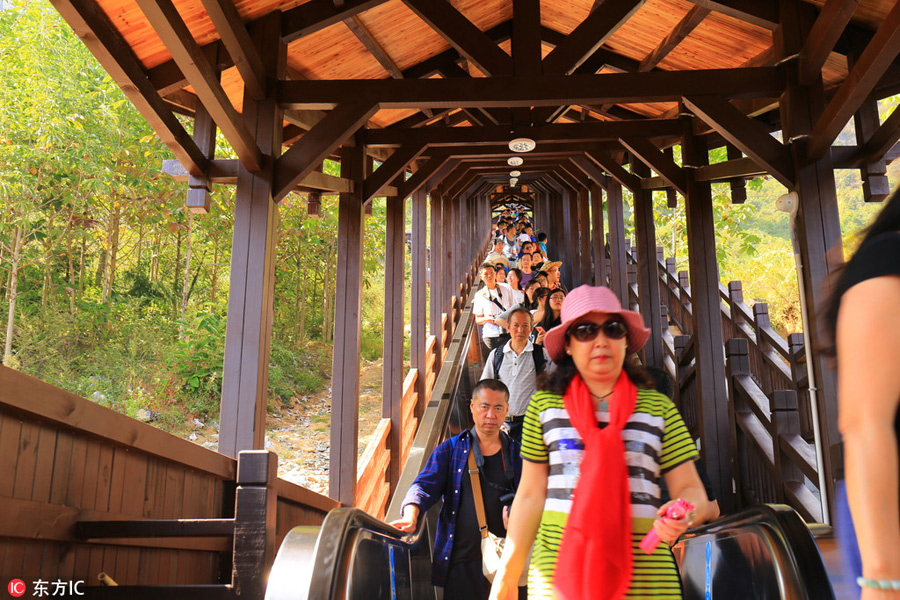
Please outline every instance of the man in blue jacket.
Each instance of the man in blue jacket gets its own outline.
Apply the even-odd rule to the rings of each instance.
[[[484,379],[475,386],[470,406],[475,426],[441,444],[434,450],[424,468],[406,494],[401,511],[401,519],[391,524],[405,532],[415,531],[419,516],[438,501],[443,500],[436,531],[433,558],[432,583],[445,588],[444,600],[469,600],[488,599],[491,584],[482,575],[481,538],[467,463],[470,451],[474,451],[479,474],[488,530],[498,536],[506,537],[505,521],[511,499],[520,479],[522,465],[518,445],[501,429],[508,411],[509,392],[505,384],[495,379]]]

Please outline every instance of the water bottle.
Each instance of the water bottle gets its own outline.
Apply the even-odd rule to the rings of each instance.
[[[580,463],[584,451],[576,439],[562,439],[558,441],[558,447],[565,485],[568,489],[573,490],[576,488],[580,471]]]

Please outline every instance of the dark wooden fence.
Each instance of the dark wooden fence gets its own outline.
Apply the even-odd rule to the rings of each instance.
[[[744,303],[742,282],[732,281],[726,286],[720,283],[721,315],[728,372],[729,401],[733,408],[735,476],[739,500],[743,504],[780,502],[792,505],[806,520],[820,522],[822,518],[818,495],[818,477],[813,440],[812,418],[805,364],[804,336],[795,332],[785,340],[771,326],[766,303],[758,302],[751,308]],[[665,367],[675,382],[674,400],[694,437],[700,438],[699,405],[696,389],[691,293],[688,272],[676,270],[674,258],[664,258],[662,248],[658,248],[655,260],[660,283]],[[632,307],[638,306],[639,292],[635,272],[637,261],[636,251],[629,249],[629,294]]]
[[[25,581],[85,580],[87,586],[96,584],[98,574],[104,572],[121,585],[229,584],[232,578],[233,536],[85,538],[77,533],[77,524],[111,520],[136,522],[149,519],[234,519],[237,490],[237,461],[167,433],[6,367],[0,369],[0,580],[19,578]],[[291,526],[319,524],[338,502],[273,476],[272,472],[260,484],[266,498],[255,520],[270,524],[271,531],[263,531],[267,560]]]

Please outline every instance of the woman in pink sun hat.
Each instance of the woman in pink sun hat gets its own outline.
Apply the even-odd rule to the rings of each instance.
[[[623,310],[615,294],[606,287],[580,286],[564,298],[560,324],[547,333],[544,344],[556,367],[542,376],[525,415],[522,444],[523,474],[511,512],[503,563],[492,587],[491,600],[510,600],[516,597],[516,584],[533,543],[528,582],[529,598],[559,598],[563,600],[636,598],[681,599],[681,580],[668,543],[661,543],[650,555],[639,549],[639,543],[652,528],[666,542],[674,542],[691,524],[695,514],[705,514],[707,497],[693,462],[699,455],[679,413],[670,399],[651,389],[652,379],[630,356],[642,349],[650,334],[638,312]],[[679,520],[660,518],[671,503],[660,505],[660,479],[664,479],[673,498],[683,498],[695,508]]]

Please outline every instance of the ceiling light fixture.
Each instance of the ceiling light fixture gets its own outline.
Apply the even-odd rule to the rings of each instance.
[[[529,152],[533,150],[536,146],[535,141],[529,138],[521,137],[523,138],[515,138],[509,142],[509,148],[514,152]]]
[[[513,178],[518,178],[521,174],[521,172],[517,170],[514,170],[510,172],[510,177]]]
[[[523,162],[524,162],[522,158],[517,156],[513,156],[509,158],[508,159],[508,165],[512,167],[517,167],[523,164]]]

